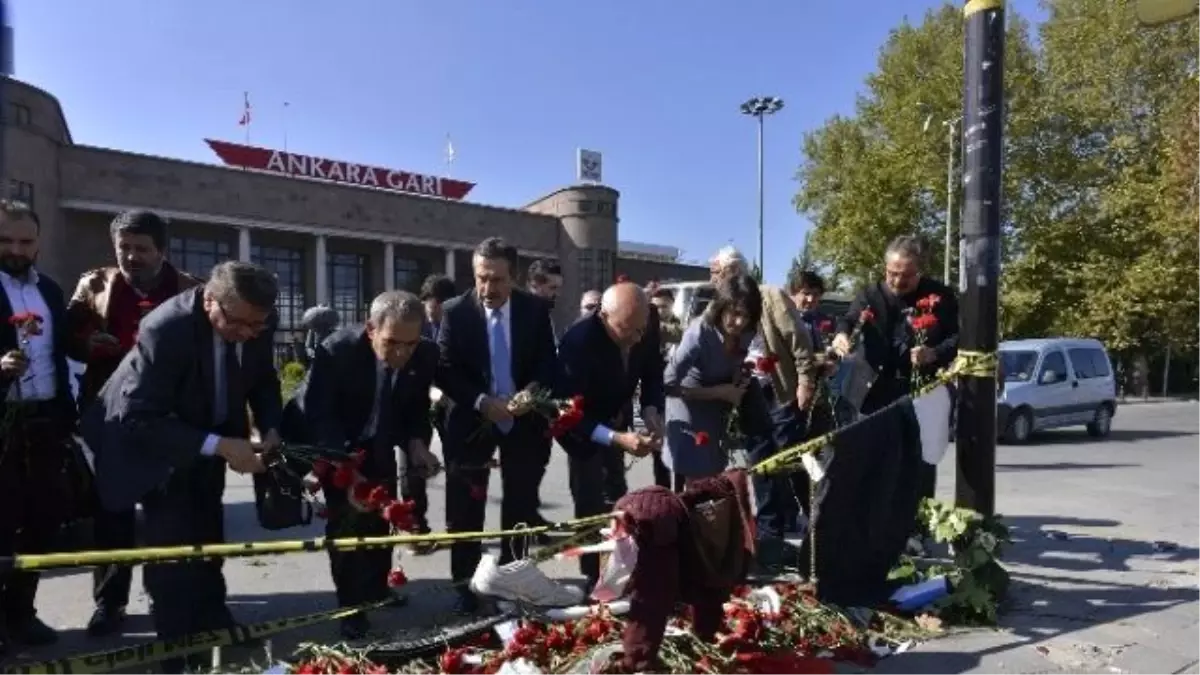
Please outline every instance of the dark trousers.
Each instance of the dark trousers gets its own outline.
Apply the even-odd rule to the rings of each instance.
[[[510,529],[526,521],[530,513],[536,511],[537,486],[534,481],[541,458],[531,447],[544,433],[544,425],[526,417],[518,419],[509,434],[502,434],[490,425],[481,430],[479,418],[464,413],[463,418],[455,424],[448,423],[443,440],[443,458],[447,467],[445,494],[447,528],[449,532],[476,532],[484,529],[490,471],[485,467],[499,447],[500,475],[503,494],[500,511],[502,529]],[[482,554],[482,544],[477,541],[455,543],[451,545],[451,578],[456,582],[468,579],[473,575]],[[507,541],[501,542],[500,564],[515,560],[514,552],[517,542]]]
[[[593,444],[586,444],[578,456],[572,455],[568,457],[569,485],[574,505],[574,518],[583,518],[608,513],[612,510],[613,504],[625,495],[624,467],[621,457],[617,457],[621,470],[619,486],[608,478],[613,451],[620,452],[614,448],[604,447]],[[599,576],[600,567],[598,554],[589,554],[580,557],[580,569],[591,585]],[[614,489],[619,489],[620,494],[613,493]],[[593,450],[589,454],[585,449]]]
[[[189,466],[176,470],[162,487],[143,498],[145,546],[162,547],[220,543],[224,540],[223,494],[226,476],[226,463],[219,458],[199,457]],[[227,590],[220,560],[194,560],[145,565],[143,575],[144,585],[152,600],[152,616],[159,639],[172,639],[202,631],[230,627],[235,623],[226,605]],[[170,659],[162,663],[163,672],[182,672],[183,659]]]
[[[748,401],[744,398],[738,417],[754,423],[743,428],[749,457],[752,463],[758,463],[805,440],[808,416],[793,403],[780,404],[776,401],[773,389],[768,386],[750,387],[744,396],[753,397]],[[755,493],[757,534],[760,539],[780,539],[785,532],[796,529],[800,509],[797,498],[807,501],[807,477],[797,481],[791,474],[777,472],[770,474],[753,474],[752,481]],[[802,494],[797,494],[795,487],[803,487]]]
[[[404,475],[400,476],[400,492],[403,499],[414,501],[414,515],[417,521],[419,532],[424,533],[430,532],[427,515],[428,509],[427,479],[422,475],[406,470]],[[435,405],[432,415],[433,430],[437,431],[439,437],[444,444],[445,434],[445,407],[441,405]],[[427,447],[432,445],[432,435],[424,439]],[[411,462],[406,462],[406,466],[411,467]]]
[[[0,625],[0,635],[9,627],[16,627],[36,617],[35,599],[41,572],[31,571],[10,571],[0,574],[0,617],[5,625]],[[49,552],[55,529],[43,527],[27,527],[18,532],[7,529],[0,530],[0,556],[11,556],[17,553],[35,554]]]
[[[626,494],[628,489],[625,460],[626,454],[623,450],[613,447],[599,448],[598,454],[601,455],[602,464],[603,490],[606,502],[611,507],[615,502]]]
[[[553,439],[542,436],[530,443],[529,449],[533,456],[531,469],[532,473],[530,479],[534,487],[534,498],[532,502],[532,510],[526,517],[525,522],[531,525],[539,525],[544,520],[540,513],[541,504],[540,495],[540,489],[552,457]]]
[[[94,515],[94,533],[96,548],[100,550],[129,549],[136,547],[136,508],[114,513],[100,510]],[[93,571],[93,595],[96,606],[113,610],[125,608],[128,603],[132,579],[132,567],[128,565],[114,565],[97,566]]]
[[[328,554],[339,607],[350,607],[387,599],[390,591],[387,585],[387,578],[392,562],[392,552],[390,547],[340,551],[331,549]],[[327,484],[324,488],[327,501],[328,515],[325,532],[327,538],[377,537],[390,535],[390,525],[377,513],[360,512],[349,504],[345,490],[339,490]],[[395,497],[394,482],[381,481]]]

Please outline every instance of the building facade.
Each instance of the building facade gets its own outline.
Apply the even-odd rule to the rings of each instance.
[[[534,258],[559,260],[564,272],[563,296],[558,304],[556,323],[563,326],[574,317],[582,291],[606,286],[622,273],[634,280],[707,278],[706,268],[639,256],[622,257],[618,243],[618,191],[604,185],[575,185],[559,189],[522,208],[507,208],[240,168],[157,157],[74,143],[60,104],[51,94],[11,78],[5,83],[4,147],[9,196],[32,205],[42,221],[40,268],[70,289],[83,271],[113,263],[108,226],[114,215],[131,208],[151,209],[170,220],[169,260],[180,268],[202,277],[219,261],[233,259],[253,261],[273,269],[279,278],[281,333],[296,329],[305,307],[327,303],[347,322],[361,322],[370,299],[380,291],[395,289],[417,290],[426,274],[445,273],[464,290],[471,285],[470,252],[485,237],[502,236],[520,250],[522,272]]]

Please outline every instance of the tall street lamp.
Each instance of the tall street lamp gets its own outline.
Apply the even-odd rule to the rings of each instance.
[[[765,279],[764,248],[764,117],[778,112],[784,105],[783,100],[777,97],[753,97],[740,106],[741,114],[753,116],[757,119],[758,135],[758,262],[760,276]]]
[[[942,121],[942,125],[947,129],[947,197],[945,221],[944,246],[944,262],[943,283],[949,286],[951,282],[953,239],[953,212],[955,188],[955,155],[957,128],[963,117],[958,116],[952,119]],[[926,119],[923,126],[923,132],[928,130],[933,120],[933,115],[929,115]]]

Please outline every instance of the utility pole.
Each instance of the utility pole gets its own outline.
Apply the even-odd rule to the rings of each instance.
[[[8,106],[7,91],[9,86],[8,79],[13,75],[13,31],[8,21],[7,4],[6,0],[0,0],[0,198],[10,198],[11,183],[6,172],[8,167],[6,156],[7,145],[6,140],[8,125],[13,122]]]
[[[1000,211],[1003,152],[1005,21],[1004,0],[969,0],[964,7],[964,104],[963,125],[965,201],[961,220],[965,277],[960,285],[964,290],[961,307],[960,350],[994,355],[997,348],[1000,259]],[[995,368],[968,374],[962,381],[956,437],[956,504],[989,515],[995,514],[996,394]]]
[[[764,117],[777,112],[782,109],[784,104],[783,100],[777,97],[756,97],[747,101],[739,107],[742,114],[756,117],[758,134],[757,139],[758,159],[757,163],[758,179],[758,258],[757,262],[760,274],[760,281],[765,278],[764,273],[765,237],[764,212],[765,208],[764,193]]]

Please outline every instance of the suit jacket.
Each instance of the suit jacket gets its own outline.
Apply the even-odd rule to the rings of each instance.
[[[446,424],[449,436],[458,442],[473,434],[483,421],[474,406],[478,397],[491,392],[490,338],[486,310],[473,289],[445,303],[438,336],[439,362],[435,382],[449,403]],[[511,310],[511,370],[515,387],[519,390],[538,388],[552,389],[556,375],[556,346],[546,303],[523,291],[515,288],[510,298]]]
[[[356,326],[342,329],[327,337],[316,349],[316,356],[295,399],[306,421],[308,436],[312,443],[334,449],[341,449],[362,438],[362,433],[376,405],[378,365],[364,327]],[[382,440],[388,448],[397,445],[406,448],[411,439],[427,439],[430,434],[430,391],[437,365],[437,347],[431,342],[422,340],[403,369],[396,372],[392,399],[380,408],[380,414],[392,416],[391,438]]]
[[[769,352],[778,358],[777,365],[771,377],[772,385],[777,401],[781,404],[787,404],[796,400],[796,390],[800,384],[815,385],[815,363],[810,335],[797,321],[797,311],[794,303],[781,288],[764,284],[759,287],[763,302],[760,330]]]
[[[186,468],[199,457],[205,438],[215,429],[214,332],[203,307],[203,287],[195,287],[159,305],[142,319],[135,347],[123,359],[82,418],[81,433],[94,454],[98,492],[105,508],[116,511],[129,508],[167,479],[173,471]],[[241,362],[247,400],[260,433],[279,428],[282,413],[281,390],[273,359],[274,322],[258,336],[243,344]],[[240,433],[249,434],[248,419],[242,416]]]
[[[934,279],[922,277],[913,293],[897,298],[880,281],[861,290],[847,312],[838,322],[838,332],[849,335],[858,324],[861,312],[869,307],[875,316],[861,331],[863,350],[867,361],[879,377],[907,379],[911,373],[910,353],[912,340],[903,311],[918,300],[929,295],[938,295],[941,299],[933,311],[938,324],[926,333],[925,346],[933,347],[937,355],[936,362],[923,368],[924,374],[931,375],[941,368],[949,365],[957,355],[959,324],[957,300],[954,291]]]
[[[95,269],[82,275],[67,306],[67,314],[70,320],[69,341],[69,358],[90,365],[84,373],[80,389],[81,401],[84,405],[92,399],[103,385],[115,364],[105,362],[109,367],[91,367],[96,365],[89,348],[90,337],[97,331],[109,332],[109,306],[113,284],[120,274],[119,268],[114,266]],[[174,289],[172,295],[201,285],[200,280],[164,262],[161,271],[161,283]]]
[[[77,417],[77,410],[70,385],[70,375],[67,359],[69,348],[69,329],[64,294],[60,286],[45,274],[37,273],[37,287],[50,312],[51,329],[53,333],[57,408],[64,421],[73,424]],[[13,315],[13,308],[5,292],[0,289],[0,355],[19,348],[16,328],[8,322]],[[0,417],[4,416],[7,406],[6,401],[13,379],[0,377]]]
[[[663,382],[664,365],[660,341],[659,322],[656,310],[652,307],[646,333],[630,350],[627,363],[623,363],[619,348],[608,334],[600,317],[596,313],[580,319],[567,330],[559,345],[558,359],[559,365],[555,394],[562,398],[583,396],[583,420],[558,441],[568,453],[577,456],[588,456],[599,448],[590,437],[599,424],[618,430],[628,429],[631,421],[628,414],[631,400],[640,382],[640,403],[643,409],[652,406],[664,414],[665,396]],[[622,417],[620,425],[613,421]]]

